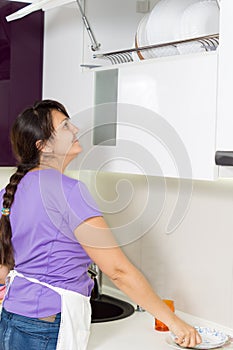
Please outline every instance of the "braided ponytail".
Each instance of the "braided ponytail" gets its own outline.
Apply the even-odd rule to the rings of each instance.
[[[0,222],[0,259],[1,257],[0,264],[5,265],[11,270],[14,266],[14,258],[13,247],[11,241],[12,236],[10,220],[10,215],[2,215]],[[3,197],[3,208],[10,209],[12,204],[14,200],[15,193],[18,185],[20,181],[23,177],[33,166],[25,166],[19,165],[15,173],[11,176],[9,184],[6,186],[5,193]]]
[[[2,213],[6,212],[7,214],[1,216],[0,223],[0,265],[4,265],[11,269],[14,267],[14,251],[11,239],[12,237],[12,233],[10,221],[10,210],[13,203],[17,187],[21,180],[26,174],[26,173],[40,164],[40,157],[41,153],[40,149],[37,145],[37,141],[44,143],[51,137],[54,131],[52,120],[51,111],[55,109],[61,111],[68,117],[68,114],[63,105],[56,101],[50,100],[45,100],[38,102],[33,106],[24,110],[16,119],[11,131],[11,137],[12,147],[19,164],[15,173],[11,176],[9,184],[5,187],[5,192],[3,196],[3,206]]]

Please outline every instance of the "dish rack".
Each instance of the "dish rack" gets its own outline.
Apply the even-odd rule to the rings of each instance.
[[[219,44],[219,34],[213,34],[211,35],[203,36],[199,37],[186,39],[182,40],[169,42],[158,44],[139,47],[121,50],[119,51],[110,52],[98,54],[94,54],[93,57],[95,59],[106,59],[110,61],[112,65],[130,62],[135,62],[133,55],[138,55],[138,59],[144,59],[142,53],[145,51],[153,50],[154,57],[159,57],[156,54],[156,49],[164,48],[164,55],[160,52],[159,56],[167,56],[171,54],[166,54],[166,49],[173,47],[177,48],[182,47],[190,48],[190,53],[196,52],[195,49],[191,50],[192,44],[196,44],[195,45],[199,44],[199,49],[206,52],[211,51],[215,51]]]

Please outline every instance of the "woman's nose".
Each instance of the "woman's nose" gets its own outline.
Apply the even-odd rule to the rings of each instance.
[[[79,128],[74,125],[75,124],[70,123],[72,130],[74,134],[78,133],[79,129]]]

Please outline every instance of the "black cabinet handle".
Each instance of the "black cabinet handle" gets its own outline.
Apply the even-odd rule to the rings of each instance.
[[[216,165],[223,166],[233,166],[233,151],[217,151],[215,154],[215,161]]]

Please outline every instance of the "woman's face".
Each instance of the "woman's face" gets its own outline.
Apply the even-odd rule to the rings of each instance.
[[[77,138],[78,128],[70,122],[69,118],[68,118],[61,112],[56,110],[52,110],[52,116],[53,124],[55,132],[51,138],[46,144],[47,152],[52,154],[59,159],[63,158],[63,160],[67,159],[69,162],[79,154],[82,150],[82,149]]]

